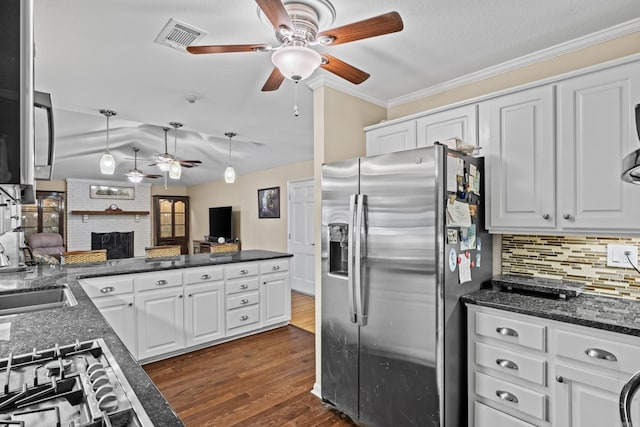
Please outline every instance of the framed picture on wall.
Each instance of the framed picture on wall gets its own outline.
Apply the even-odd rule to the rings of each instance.
[[[280,194],[279,187],[271,187],[273,188],[258,189],[258,214],[259,218],[280,218]]]
[[[90,198],[95,199],[114,199],[131,200],[135,199],[135,187],[116,186],[104,185],[90,185]]]

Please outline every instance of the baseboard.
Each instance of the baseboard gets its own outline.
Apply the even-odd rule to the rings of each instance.
[[[321,399],[322,398],[320,384],[318,383],[314,383],[313,388],[311,391],[312,394]]]

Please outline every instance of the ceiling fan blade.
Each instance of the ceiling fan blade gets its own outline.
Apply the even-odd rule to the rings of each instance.
[[[203,162],[199,160],[177,160],[181,163],[199,164],[200,164]]]
[[[156,179],[161,177],[163,175],[151,174],[143,174],[143,177],[146,178]]]
[[[274,67],[273,70],[264,85],[261,90],[264,91],[274,91],[278,89],[281,85],[285,78],[283,74],[279,70],[277,67]]]
[[[369,78],[371,75],[335,57],[322,52],[323,62],[320,67],[330,72],[355,84],[360,84]]]
[[[293,25],[289,16],[281,0],[256,0],[256,2],[262,11],[272,24],[275,29],[285,28],[291,30],[293,29]]]
[[[345,43],[387,34],[403,30],[403,22],[399,14],[395,11],[371,18],[356,22],[340,27],[324,31],[318,34],[317,40],[327,37],[333,41],[321,44],[333,45]]]
[[[243,52],[248,52],[265,50],[269,50],[273,47],[268,44],[243,44],[241,45],[211,45],[193,46],[189,46],[186,48],[189,53],[194,54],[207,54],[220,53]]]

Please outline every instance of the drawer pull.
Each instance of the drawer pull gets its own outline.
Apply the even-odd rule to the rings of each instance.
[[[613,361],[618,361],[615,355],[605,350],[594,348],[589,348],[585,350],[585,354],[590,357],[593,358],[605,360],[615,362]]]
[[[200,276],[201,281],[202,280],[206,280],[211,279],[212,276],[209,274],[204,274]]]
[[[244,269],[243,269],[241,270],[240,270],[239,274],[245,275],[248,274],[248,270]]]
[[[500,398],[507,401],[514,403],[518,403],[518,398],[513,394],[509,392],[500,390],[496,390],[496,395]]]
[[[272,268],[272,270],[276,271],[280,269],[280,266],[278,265],[274,265]]]
[[[245,321],[249,319],[249,316],[245,315],[241,316],[240,319],[241,321]]]
[[[565,380],[562,376],[556,376],[555,378],[558,383],[562,383],[566,381]]]
[[[99,291],[102,293],[107,293],[115,291],[115,288],[110,286],[108,287],[104,287]]]
[[[242,299],[241,302],[241,304],[248,304],[249,302],[249,300],[245,298],[246,299]]]
[[[247,284],[241,284],[240,287],[240,289],[248,289],[249,285]]]
[[[517,331],[511,328],[505,327],[498,327],[497,329],[496,327],[496,332],[502,335],[510,336],[514,337],[518,337],[519,335]]]
[[[164,279],[163,279],[156,281],[156,285],[159,286],[167,285],[168,283],[168,281]]]
[[[496,359],[496,363],[500,366],[504,368],[515,370],[519,369],[518,365],[512,361],[505,359]]]
[[[131,307],[132,305],[133,307],[133,303],[129,302],[131,303],[126,304]]]

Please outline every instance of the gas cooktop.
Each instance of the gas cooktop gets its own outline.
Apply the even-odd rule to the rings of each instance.
[[[98,427],[102,426],[127,427],[141,427],[153,425],[116,361],[103,339],[99,338],[94,340],[70,344],[42,350],[33,349],[31,353],[15,356],[11,354],[0,360],[0,427]]]

